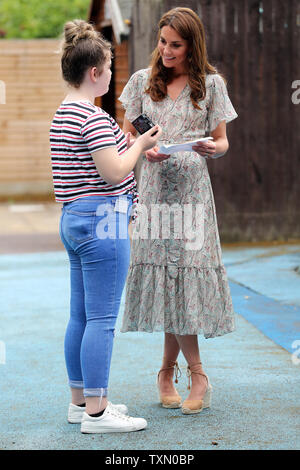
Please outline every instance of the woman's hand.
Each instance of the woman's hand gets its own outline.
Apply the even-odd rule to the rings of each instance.
[[[200,142],[196,144],[196,145],[192,147],[194,151],[198,153],[201,156],[208,159],[213,158],[216,154],[216,144],[214,141],[208,140],[209,141]]]
[[[134,144],[134,143],[136,139],[131,133],[132,132],[128,132],[126,135],[127,150],[128,149]]]
[[[138,143],[140,144],[142,148],[142,152],[145,152],[153,148],[157,143],[157,142],[162,134],[162,130],[160,126],[156,125],[150,129],[146,132],[139,136],[135,141],[136,145]]]
[[[154,147],[146,152],[145,151],[145,155],[148,161],[151,162],[160,162],[169,158],[170,156],[171,155],[163,154],[159,154],[158,151],[159,147],[157,146]]]

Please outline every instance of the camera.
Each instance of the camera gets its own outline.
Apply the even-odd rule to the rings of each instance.
[[[139,133],[142,134],[146,132],[155,126],[155,125],[146,114],[141,114],[140,116],[135,119],[132,123],[132,124]],[[156,131],[153,135],[154,135],[158,132]]]

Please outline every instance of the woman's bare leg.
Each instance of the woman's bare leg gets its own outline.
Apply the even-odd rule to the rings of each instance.
[[[180,348],[175,335],[169,333],[165,333],[164,346],[164,352],[162,364],[161,369],[164,369],[174,365],[180,351]],[[176,394],[176,390],[173,381],[174,369],[169,369],[162,371],[159,375],[159,382],[160,392],[164,395],[172,395]]]
[[[83,389],[79,389],[71,388],[72,399],[72,403],[76,405],[80,405],[84,403],[86,403],[86,412],[89,414],[94,414],[99,412],[106,408],[107,404],[107,397],[84,397],[83,393]]]
[[[95,414],[103,410],[107,407],[107,397],[85,397],[86,399],[86,413],[91,414]]]
[[[199,362],[200,362],[200,355],[199,350],[198,339],[197,335],[176,335],[176,339],[185,358],[188,364],[188,365],[192,365],[197,364],[199,365],[193,367],[193,371],[204,373],[202,366]],[[191,388],[189,396],[186,398],[189,400],[197,400],[202,399],[206,391],[207,387],[207,382],[206,378],[201,375],[196,374],[192,374],[191,379]]]
[[[85,403],[86,402],[85,398],[83,394],[83,389],[81,389],[71,388],[72,404],[76,405],[80,405]]]

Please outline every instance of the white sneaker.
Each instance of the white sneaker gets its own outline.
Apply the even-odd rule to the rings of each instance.
[[[81,407],[71,403],[69,404],[68,415],[68,422],[73,424],[76,423],[81,423],[82,418],[83,414],[84,413],[86,408],[85,407]],[[121,413],[127,415],[128,413],[128,409],[126,405],[122,404],[112,404],[112,403],[108,401],[109,405],[114,408]]]
[[[143,429],[147,427],[147,421],[142,418],[135,418],[125,415],[121,413],[114,407],[109,404],[106,408],[102,416],[98,417],[92,417],[85,412],[83,414],[81,425],[81,433],[107,433],[126,432],[137,431]]]

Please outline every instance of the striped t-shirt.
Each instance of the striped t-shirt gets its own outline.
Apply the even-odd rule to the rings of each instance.
[[[99,195],[106,196],[116,196],[124,194],[133,194],[132,214],[134,213],[138,199],[137,185],[133,171],[129,174],[117,185],[109,185],[99,174],[91,154],[96,151],[113,146],[117,147],[119,156],[127,150],[125,135],[112,117],[100,108],[87,101],[62,103],[56,112],[50,130],[50,138],[52,169],[55,198],[57,202],[70,202],[82,197]]]

